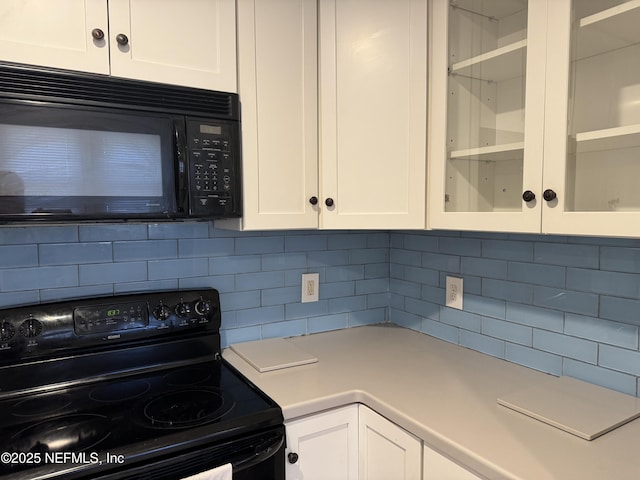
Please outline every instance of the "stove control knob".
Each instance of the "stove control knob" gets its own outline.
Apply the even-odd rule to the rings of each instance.
[[[199,301],[195,304],[194,308],[197,315],[202,316],[206,316],[210,314],[213,308],[211,302],[208,300],[204,299],[201,297]]]
[[[167,320],[170,316],[171,315],[171,311],[169,307],[165,305],[161,303],[156,306],[153,310],[153,314],[155,318],[161,321],[163,321]]]
[[[11,324],[7,322],[3,322],[0,326],[0,341],[7,341],[11,339],[15,334],[15,327]]]
[[[32,338],[38,336],[42,332],[43,324],[38,320],[33,318],[29,318],[20,325],[19,330],[21,335],[28,338]]]
[[[183,318],[188,316],[191,312],[191,306],[187,303],[186,303],[181,300],[179,304],[175,306],[175,312],[178,316]]]

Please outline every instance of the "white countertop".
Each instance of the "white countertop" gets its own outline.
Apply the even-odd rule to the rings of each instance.
[[[548,375],[427,336],[418,332],[386,324],[361,327],[291,338],[287,340],[320,360],[316,363],[260,373],[230,349],[225,349],[222,356],[282,406],[285,420],[356,402],[363,403],[420,438],[428,445],[487,478],[496,479],[635,479],[640,479],[640,420],[634,420],[590,442],[497,404],[499,396],[548,381]]]

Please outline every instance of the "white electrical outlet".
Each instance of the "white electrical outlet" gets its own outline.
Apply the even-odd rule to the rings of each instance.
[[[454,277],[446,276],[446,300],[445,305],[449,307],[458,309],[463,310],[463,279],[458,277]]]
[[[319,273],[308,273],[306,274],[302,274],[302,282],[301,301],[302,303],[313,302],[317,302],[319,298]]]

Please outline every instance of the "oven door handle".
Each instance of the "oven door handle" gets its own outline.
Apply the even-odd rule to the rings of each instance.
[[[234,472],[238,472],[252,467],[267,460],[277,453],[284,445],[285,438],[284,434],[274,437],[272,436],[263,442],[254,446],[254,451],[252,454],[238,460],[234,460],[232,463]]]

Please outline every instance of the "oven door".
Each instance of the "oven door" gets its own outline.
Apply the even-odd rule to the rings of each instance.
[[[285,480],[285,437],[284,426],[279,426],[270,430],[212,445],[199,447],[195,449],[146,462],[127,465],[126,460],[118,470],[106,472],[101,475],[92,475],[90,480],[178,480],[207,471],[228,463],[233,465],[233,480]]]
[[[120,109],[106,109],[58,104],[38,103],[29,104],[18,101],[1,101],[0,109],[0,220],[28,221],[33,220],[88,220],[141,218],[162,218],[174,216],[179,207],[176,192],[178,182],[176,160],[176,138],[184,136],[184,117],[158,114],[148,114]]]

